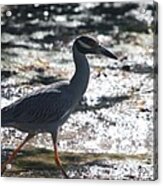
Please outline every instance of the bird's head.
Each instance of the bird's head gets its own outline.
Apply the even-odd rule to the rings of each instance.
[[[115,60],[119,59],[112,53],[102,46],[94,39],[90,37],[86,36],[81,36],[77,38],[74,43],[80,53],[87,54],[101,54],[110,58],[117,59]]]

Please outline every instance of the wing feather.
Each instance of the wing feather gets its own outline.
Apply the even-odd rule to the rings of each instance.
[[[45,89],[40,90],[18,101],[6,108],[2,109],[2,113],[4,113],[4,116],[6,111],[6,117],[10,118],[10,122],[21,123],[31,123],[35,124],[46,123],[55,122],[59,120],[71,107],[72,106],[72,102],[71,95],[66,91],[68,86],[66,85],[68,84],[60,84],[60,85],[53,87],[52,87]]]

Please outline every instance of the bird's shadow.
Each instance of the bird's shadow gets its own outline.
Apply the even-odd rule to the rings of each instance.
[[[52,151],[41,148],[33,148],[29,150],[22,150],[18,153],[17,157],[13,160],[11,168],[6,170],[3,175],[5,177],[50,177],[48,178],[53,177],[59,178],[62,176],[61,173],[55,164],[54,159],[54,152]],[[1,155],[1,164],[2,164],[6,161],[8,157],[12,152],[12,150],[10,149],[3,149]],[[63,165],[66,169],[67,166],[64,160],[64,154],[63,156],[61,152],[61,157],[63,160]],[[31,174],[27,174],[30,173],[31,171]]]
[[[12,163],[11,169],[6,170],[4,174],[2,175],[5,177],[36,177],[57,178],[63,178],[63,177],[59,169],[56,165],[54,161],[54,152],[50,150],[48,150],[41,148],[34,148],[36,149],[25,150],[21,150],[18,154],[14,161]],[[84,156],[85,157],[83,153],[73,153],[61,152],[60,155],[60,159],[62,160],[62,164],[65,170],[69,170],[72,172],[78,169],[85,164],[87,163],[83,163],[85,160]],[[12,149],[3,149],[1,155],[2,162],[1,163],[5,162],[8,156],[12,153]],[[96,157],[96,154],[95,156],[92,157]]]
[[[42,149],[44,148],[34,148],[36,149],[24,150],[20,151],[16,159],[12,162],[12,166],[10,170],[6,170],[3,176],[8,177],[34,177],[59,178],[63,178],[63,177],[59,169],[55,164],[54,159],[54,152],[50,150]],[[74,172],[76,176],[80,178],[80,176],[84,170],[87,166],[89,167],[96,164],[100,165],[100,161],[104,159],[109,158],[108,154],[86,153],[73,153],[61,152],[60,155],[64,169],[70,173],[70,174]],[[12,153],[11,149],[3,149],[2,154],[2,163],[5,161],[7,156]],[[106,164],[101,166],[106,167]]]
[[[86,178],[88,179],[91,173],[90,168],[90,167],[95,166],[100,167],[106,170],[104,171],[110,173],[110,170],[113,170],[119,172],[118,168],[115,164],[116,161],[119,165],[119,163],[128,159],[138,160],[143,161],[147,160],[148,156],[147,154],[135,155],[129,155],[118,153],[82,153],[60,152],[60,158],[62,162],[63,167],[68,174],[72,179],[79,178],[85,179]],[[51,150],[49,150],[41,148],[32,148],[29,150],[21,150],[14,162],[12,162],[12,166],[10,170],[6,170],[6,171],[3,176],[6,177],[30,177],[41,178],[39,177],[46,178],[64,178],[61,173],[61,172],[54,162],[54,152]],[[3,149],[2,154],[6,154],[11,154],[11,150],[7,149]],[[3,160],[7,158],[5,157],[2,157]]]

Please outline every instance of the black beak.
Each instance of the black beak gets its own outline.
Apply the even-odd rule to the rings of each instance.
[[[103,47],[101,46],[99,46],[99,53],[113,59],[118,60],[118,58],[112,53]]]

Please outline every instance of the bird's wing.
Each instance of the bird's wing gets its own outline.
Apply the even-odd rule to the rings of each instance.
[[[61,117],[62,118],[65,113],[71,108],[72,104],[71,96],[66,90],[65,92],[66,86],[67,85],[61,85],[63,86],[58,86],[54,88],[52,86],[51,88],[43,89],[26,97],[3,109],[2,110],[2,115],[4,109],[4,116],[5,114],[5,110],[9,113],[5,115],[9,118],[10,118],[10,122],[27,123],[46,123],[58,121]]]

